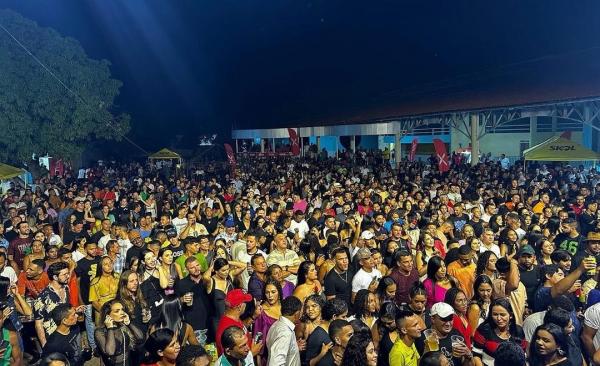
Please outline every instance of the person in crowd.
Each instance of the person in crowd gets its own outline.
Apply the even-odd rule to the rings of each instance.
[[[115,298],[116,298],[118,290],[119,280],[118,274],[114,273],[113,262],[108,256],[104,256],[101,260],[97,268],[96,276],[90,283],[90,288],[89,299],[95,311],[99,314],[103,304]],[[100,323],[101,319],[97,317],[96,324]]]
[[[438,256],[435,256],[430,259],[427,265],[426,279],[422,282],[427,292],[427,307],[430,308],[435,303],[443,301],[448,289],[458,286],[456,280],[447,273],[447,269],[442,258]]]
[[[141,291],[144,298],[145,298],[151,313],[151,318],[150,322],[152,323],[156,322],[160,314],[160,305],[162,304],[164,296],[164,291],[161,291],[160,280],[157,267],[158,263],[156,255],[151,250],[147,250],[142,253],[142,259],[138,271]]]
[[[318,279],[318,273],[314,262],[309,261],[305,261],[300,264],[297,275],[297,284],[295,289],[293,295],[302,301],[303,301],[308,297],[313,294],[320,295],[322,291],[322,287]]]
[[[448,358],[440,351],[431,351],[424,353],[419,362],[418,366],[449,366],[450,364]]]
[[[240,289],[233,289],[226,294],[224,301],[226,307],[222,317],[218,321],[215,333],[216,344],[218,353],[223,355],[223,348],[220,342],[221,335],[225,329],[231,326],[235,326],[245,330],[244,324],[242,323],[241,316],[245,311],[248,302],[254,301],[253,297]],[[251,349],[253,355],[259,354],[262,348],[262,343],[253,343],[251,337],[246,337],[248,341],[248,345]]]
[[[376,351],[372,340],[368,335],[358,334],[350,339],[347,344],[341,364],[343,366],[361,365],[372,366],[376,366],[377,364],[378,355]]]
[[[473,286],[475,278],[476,264],[472,261],[473,255],[473,251],[469,246],[463,245],[458,250],[458,259],[452,262],[448,266],[447,271],[449,275],[457,279],[460,287],[469,300],[473,297]]]
[[[274,236],[273,242],[274,244],[273,249],[269,254],[267,258],[267,263],[270,267],[273,264],[278,264],[282,271],[281,276],[293,284],[296,284],[296,276],[301,261],[296,252],[288,248],[288,240],[285,234],[279,233]]]
[[[498,345],[495,354],[495,361],[500,365],[505,365],[526,366],[527,364],[526,353],[518,343],[512,342],[503,342]]]
[[[474,333],[478,326],[487,319],[492,298],[492,292],[493,284],[491,279],[483,274],[476,277],[474,285],[474,296],[469,305],[467,312],[467,316],[471,330]]]
[[[377,298],[376,294],[368,290],[360,290],[356,296],[354,304],[354,317],[360,320],[366,324],[370,328],[374,325],[377,320],[378,305]]]
[[[352,271],[350,270],[349,265],[348,253],[346,249],[342,247],[337,247],[330,253],[334,261],[334,266],[327,274],[324,279],[325,294],[328,300],[334,299],[340,299],[346,302],[349,308],[351,303],[352,281],[354,276]]]
[[[522,328],[516,324],[510,303],[507,298],[500,298],[493,301],[490,306],[489,315],[485,322],[478,327],[473,337],[473,356],[479,359],[475,362],[480,362],[484,365],[494,365],[495,354],[499,345],[504,342],[514,342],[520,345],[524,352],[527,348],[527,345]]]
[[[159,278],[160,286],[164,291],[165,295],[170,295],[174,294],[175,283],[181,278],[183,277],[183,273],[178,265],[174,263],[172,250],[167,247],[160,249],[158,255],[159,261],[159,265],[157,266]]]
[[[296,338],[306,340],[306,351],[301,355],[301,359],[307,364],[320,353],[323,343],[330,343],[327,331],[328,331],[329,321],[323,318],[323,313],[326,303],[323,297],[312,294],[304,301],[304,312],[301,323],[296,326],[295,330]]]
[[[514,259],[508,260],[505,256],[497,261],[496,266],[498,273],[498,278],[492,280],[493,284],[493,289],[492,298],[494,299],[507,297],[511,304],[516,324],[522,327],[523,321],[523,316],[525,312],[527,297],[526,288],[520,280],[520,273],[518,269],[518,262]]]
[[[136,357],[139,352],[139,348],[143,342],[145,337],[141,330],[131,323],[129,315],[125,310],[123,303],[119,300],[114,299],[105,303],[102,307],[100,314],[100,318],[103,324],[95,329],[95,339],[102,362],[109,365],[127,365],[133,366],[138,358]]]
[[[253,331],[255,339],[259,333],[264,337],[269,331],[271,327],[281,316],[281,303],[283,299],[281,287],[278,282],[270,279],[264,287],[264,291],[262,305],[262,310],[254,323],[254,327]],[[262,355],[263,363],[266,363],[266,349],[263,349]]]
[[[217,258],[203,275],[203,279],[208,295],[215,307],[215,312],[213,315],[213,322],[216,324],[222,316],[225,310],[226,306],[225,302],[227,294],[234,289],[233,277],[234,278],[246,269],[246,265],[230,266],[230,262],[224,258]],[[214,275],[210,276],[213,271]]]
[[[166,328],[160,328],[150,334],[144,345],[145,354],[144,357],[144,362],[140,365],[145,366],[175,366],[181,349],[181,347],[177,340],[176,334],[173,330]]]
[[[266,273],[268,268],[266,262],[266,255],[256,253],[250,257],[250,264],[252,268],[252,273],[249,277],[247,287],[249,292],[253,297],[259,301],[264,300],[263,295],[267,279]],[[255,238],[253,235],[251,238]]]
[[[42,357],[45,357],[53,353],[58,352],[63,354],[68,358],[69,365],[78,366],[83,366],[85,361],[79,340],[79,330],[77,327],[78,315],[75,309],[69,304],[59,304],[52,310],[50,315],[57,326],[56,330],[50,334],[44,347]]]
[[[396,328],[398,331],[398,337],[393,346],[389,354],[389,365],[410,366],[416,366],[419,361],[420,355],[416,348],[415,341],[420,338],[424,329],[421,325],[418,315],[407,309],[401,309],[397,312],[396,323]]]
[[[35,330],[42,347],[45,345],[47,336],[53,332],[57,327],[49,313],[59,304],[65,304],[69,302],[69,291],[68,287],[69,273],[68,265],[63,262],[58,262],[51,265],[48,269],[47,273],[50,280],[49,284],[39,295],[35,300],[34,304]]]
[[[526,308],[533,309],[533,299],[536,291],[540,284],[541,275],[540,266],[535,263],[535,249],[529,245],[523,245],[517,252],[516,258],[518,262],[519,278],[526,291],[527,299]]]
[[[399,250],[394,253],[394,267],[389,275],[389,276],[393,278],[396,283],[396,293],[395,297],[397,305],[408,302],[410,289],[414,283],[419,280],[419,275],[418,271],[414,265],[414,261],[411,252],[404,250]]]
[[[355,255],[355,260],[357,260],[360,266],[360,268],[355,274],[352,279],[352,295],[351,299],[353,303],[357,293],[361,290],[375,291],[378,285],[379,280],[383,277],[379,270],[375,269],[373,263],[372,254],[370,250],[366,248],[360,248]]]
[[[167,328],[175,331],[178,343],[182,346],[189,344],[194,345],[199,345],[193,329],[190,325],[183,320],[183,312],[180,298],[174,295],[166,295],[161,306],[161,313],[157,323],[153,324],[149,332],[161,328]]]
[[[209,366],[211,362],[210,356],[202,346],[196,345],[188,345],[181,348],[176,360],[176,366]]]
[[[139,276],[135,271],[126,270],[121,275],[119,279],[117,298],[121,301],[125,308],[125,312],[129,313],[132,323],[146,334],[148,329],[151,314],[150,313],[148,305],[141,291],[139,280]]]
[[[468,348],[471,348],[471,336],[473,333],[468,318],[468,305],[469,301],[464,293],[465,292],[458,288],[453,288],[447,291],[444,301],[445,303],[450,305],[454,310],[453,322],[453,326],[462,336]]]
[[[584,360],[578,335],[575,331],[575,327],[571,318],[571,313],[563,309],[557,308],[548,311],[544,317],[544,324],[549,324],[551,323],[559,326],[563,331],[566,337],[566,340],[568,344],[568,351],[566,354],[572,365],[579,366],[584,364]],[[532,344],[531,340],[529,340],[530,344]]]
[[[299,341],[296,339],[295,330],[296,325],[300,320],[302,313],[302,302],[294,296],[286,297],[282,302],[281,309],[282,314],[279,320],[272,325],[266,338],[266,345],[268,352],[268,365],[278,365],[301,366],[300,351],[305,349],[307,343],[303,340]]]
[[[382,304],[380,308],[376,323],[371,330],[373,342],[376,350],[380,356],[378,359],[378,365],[389,365],[389,354],[395,342],[398,338],[398,334],[395,321],[398,308],[393,302],[387,302]]]
[[[535,331],[532,339],[529,357],[529,365],[534,366],[573,365],[567,356],[569,353],[569,344],[567,340],[568,337],[558,325],[551,323],[539,326]]]

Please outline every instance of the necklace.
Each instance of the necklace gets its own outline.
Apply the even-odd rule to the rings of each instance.
[[[346,283],[348,282],[348,273],[347,271],[343,272],[345,276],[343,278],[341,275],[338,271],[334,269],[334,271],[338,276],[338,277]]]

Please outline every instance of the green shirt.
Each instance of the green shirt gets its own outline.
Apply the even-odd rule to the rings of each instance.
[[[389,364],[395,366],[417,366],[420,357],[414,343],[409,348],[400,337],[395,342],[389,354]]]
[[[184,252],[184,254],[176,259],[175,262],[180,268],[182,272],[184,277],[188,275],[188,272],[185,266],[185,261],[186,261],[188,257]],[[198,260],[202,270],[202,272],[204,272],[208,269],[208,265],[206,260],[203,254],[199,253],[198,253],[193,256]]]

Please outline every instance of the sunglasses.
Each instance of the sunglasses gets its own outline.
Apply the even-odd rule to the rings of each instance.
[[[453,315],[451,315],[449,316],[444,318],[440,317],[438,318],[443,322],[449,322],[453,320]]]

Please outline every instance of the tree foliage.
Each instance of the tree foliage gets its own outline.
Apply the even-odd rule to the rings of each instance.
[[[108,61],[90,59],[77,40],[62,36],[53,29],[40,27],[35,23],[10,10],[0,10],[0,24],[4,27],[67,86],[84,100],[71,93],[55,79],[6,33],[0,29],[0,161],[18,163],[30,159],[32,153],[41,154],[47,153],[54,157],[75,158],[82,152],[88,142],[95,139],[118,140],[129,131],[129,115],[115,112],[114,100],[118,95],[122,82],[111,77]]]

